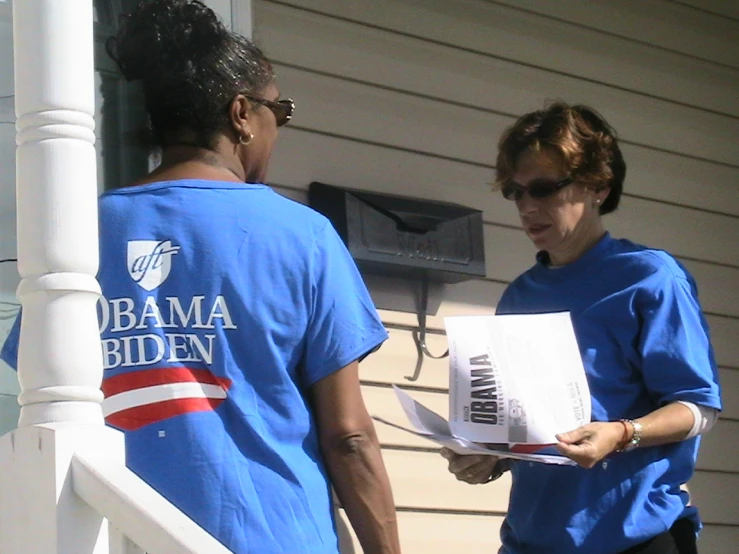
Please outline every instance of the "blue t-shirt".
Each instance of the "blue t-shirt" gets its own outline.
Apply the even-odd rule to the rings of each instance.
[[[99,304],[104,366],[104,411],[107,423],[125,431],[128,466],[235,553],[338,553],[331,501],[330,486],[320,453],[315,423],[306,393],[311,385],[378,347],[388,337],[353,261],[329,221],[311,209],[280,196],[266,186],[198,180],[184,180],[124,188],[107,193],[100,198],[101,244],[100,282],[105,300]],[[3,357],[14,367],[18,326],[3,349]]]
[[[496,310],[500,314],[570,311],[591,392],[593,421],[609,421],[643,416],[669,402],[680,400],[721,409],[717,369],[705,320],[701,312],[695,284],[688,272],[669,254],[606,236],[575,262],[559,268],[549,268],[542,260],[508,286]],[[515,462],[512,467],[513,480],[509,509],[501,531],[504,554],[607,554],[618,553],[667,530],[680,517],[690,517],[699,526],[696,508],[686,507],[687,495],[679,489],[693,475],[700,437],[659,447],[645,447],[609,457],[592,469]]]

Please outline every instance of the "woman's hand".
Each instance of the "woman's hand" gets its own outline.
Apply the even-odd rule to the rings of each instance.
[[[480,484],[489,482],[494,471],[499,458],[491,455],[460,455],[447,448],[442,448],[441,453],[442,457],[449,461],[449,471],[459,480],[471,484]]]
[[[555,447],[561,454],[571,459],[584,468],[592,468],[600,461],[620,447],[624,439],[624,425],[620,422],[593,422],[572,431],[556,435],[559,442]]]

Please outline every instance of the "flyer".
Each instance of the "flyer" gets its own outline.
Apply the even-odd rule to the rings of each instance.
[[[556,443],[556,434],[573,430],[591,421],[591,398],[579,349],[569,313],[560,313],[446,317],[445,322],[449,347],[449,420],[428,409],[398,387],[394,386],[397,397],[411,425],[411,429],[377,418],[381,421],[441,444],[461,454],[487,454],[552,464],[575,465],[572,461],[548,447]]]

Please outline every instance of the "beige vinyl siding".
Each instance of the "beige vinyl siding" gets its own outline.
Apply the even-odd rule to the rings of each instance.
[[[672,3],[680,5],[680,4],[691,7],[698,11],[737,21],[739,21],[739,4],[734,0],[670,0]]]
[[[739,264],[734,251],[739,232],[739,17],[736,1],[580,0],[375,0],[366,3],[331,0],[254,1],[254,36],[275,62],[281,92],[296,99],[297,111],[292,124],[283,130],[271,164],[270,179],[279,192],[304,202],[310,181],[459,203],[484,210],[487,278],[446,287],[441,308],[427,321],[433,332],[428,339],[431,352],[444,352],[443,316],[492,312],[507,283],[532,264],[534,249],[521,231],[515,208],[490,191],[498,135],[519,115],[556,98],[594,105],[620,132],[629,170],[621,209],[605,219],[612,234],[671,251],[695,276],[712,334],[724,390],[725,412],[705,442],[690,490],[707,524],[699,540],[703,552],[731,554],[739,542],[739,303]],[[507,480],[476,488],[455,482],[432,443],[377,424],[395,491],[405,552],[431,553],[471,549],[494,553],[499,545],[498,531],[507,502]],[[405,422],[389,385],[409,385],[414,396],[446,416],[447,360],[425,360],[419,381],[409,383],[417,357],[410,332],[417,323],[412,313],[380,310],[391,336],[387,343],[360,366],[369,411],[399,423]],[[370,277],[373,294],[382,297],[389,285]]]
[[[701,60],[739,68],[739,52],[736,47],[735,23],[720,15],[721,9],[716,9],[714,17],[708,17],[708,11],[695,18],[696,7],[709,8],[711,3],[715,9],[721,4],[727,9],[726,14],[730,16],[733,10],[735,20],[739,15],[736,0],[724,0],[717,2],[698,0],[691,2],[670,2],[666,0],[592,0],[585,2],[578,0],[560,0],[553,2],[546,0],[497,0],[496,3],[525,11],[529,11],[584,27],[605,34],[616,36]]]

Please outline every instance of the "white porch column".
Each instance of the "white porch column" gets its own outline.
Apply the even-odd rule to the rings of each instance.
[[[94,68],[92,0],[18,0],[13,5],[17,146],[18,269],[22,280],[18,290],[23,312],[19,358],[19,371],[21,412],[18,429],[0,439],[0,552],[31,554],[102,554],[108,552],[104,520],[72,492],[70,461],[76,451],[124,463],[123,443],[121,434],[104,426],[101,408],[102,360],[95,305],[101,291],[95,278],[98,266],[98,246],[94,133]]]

